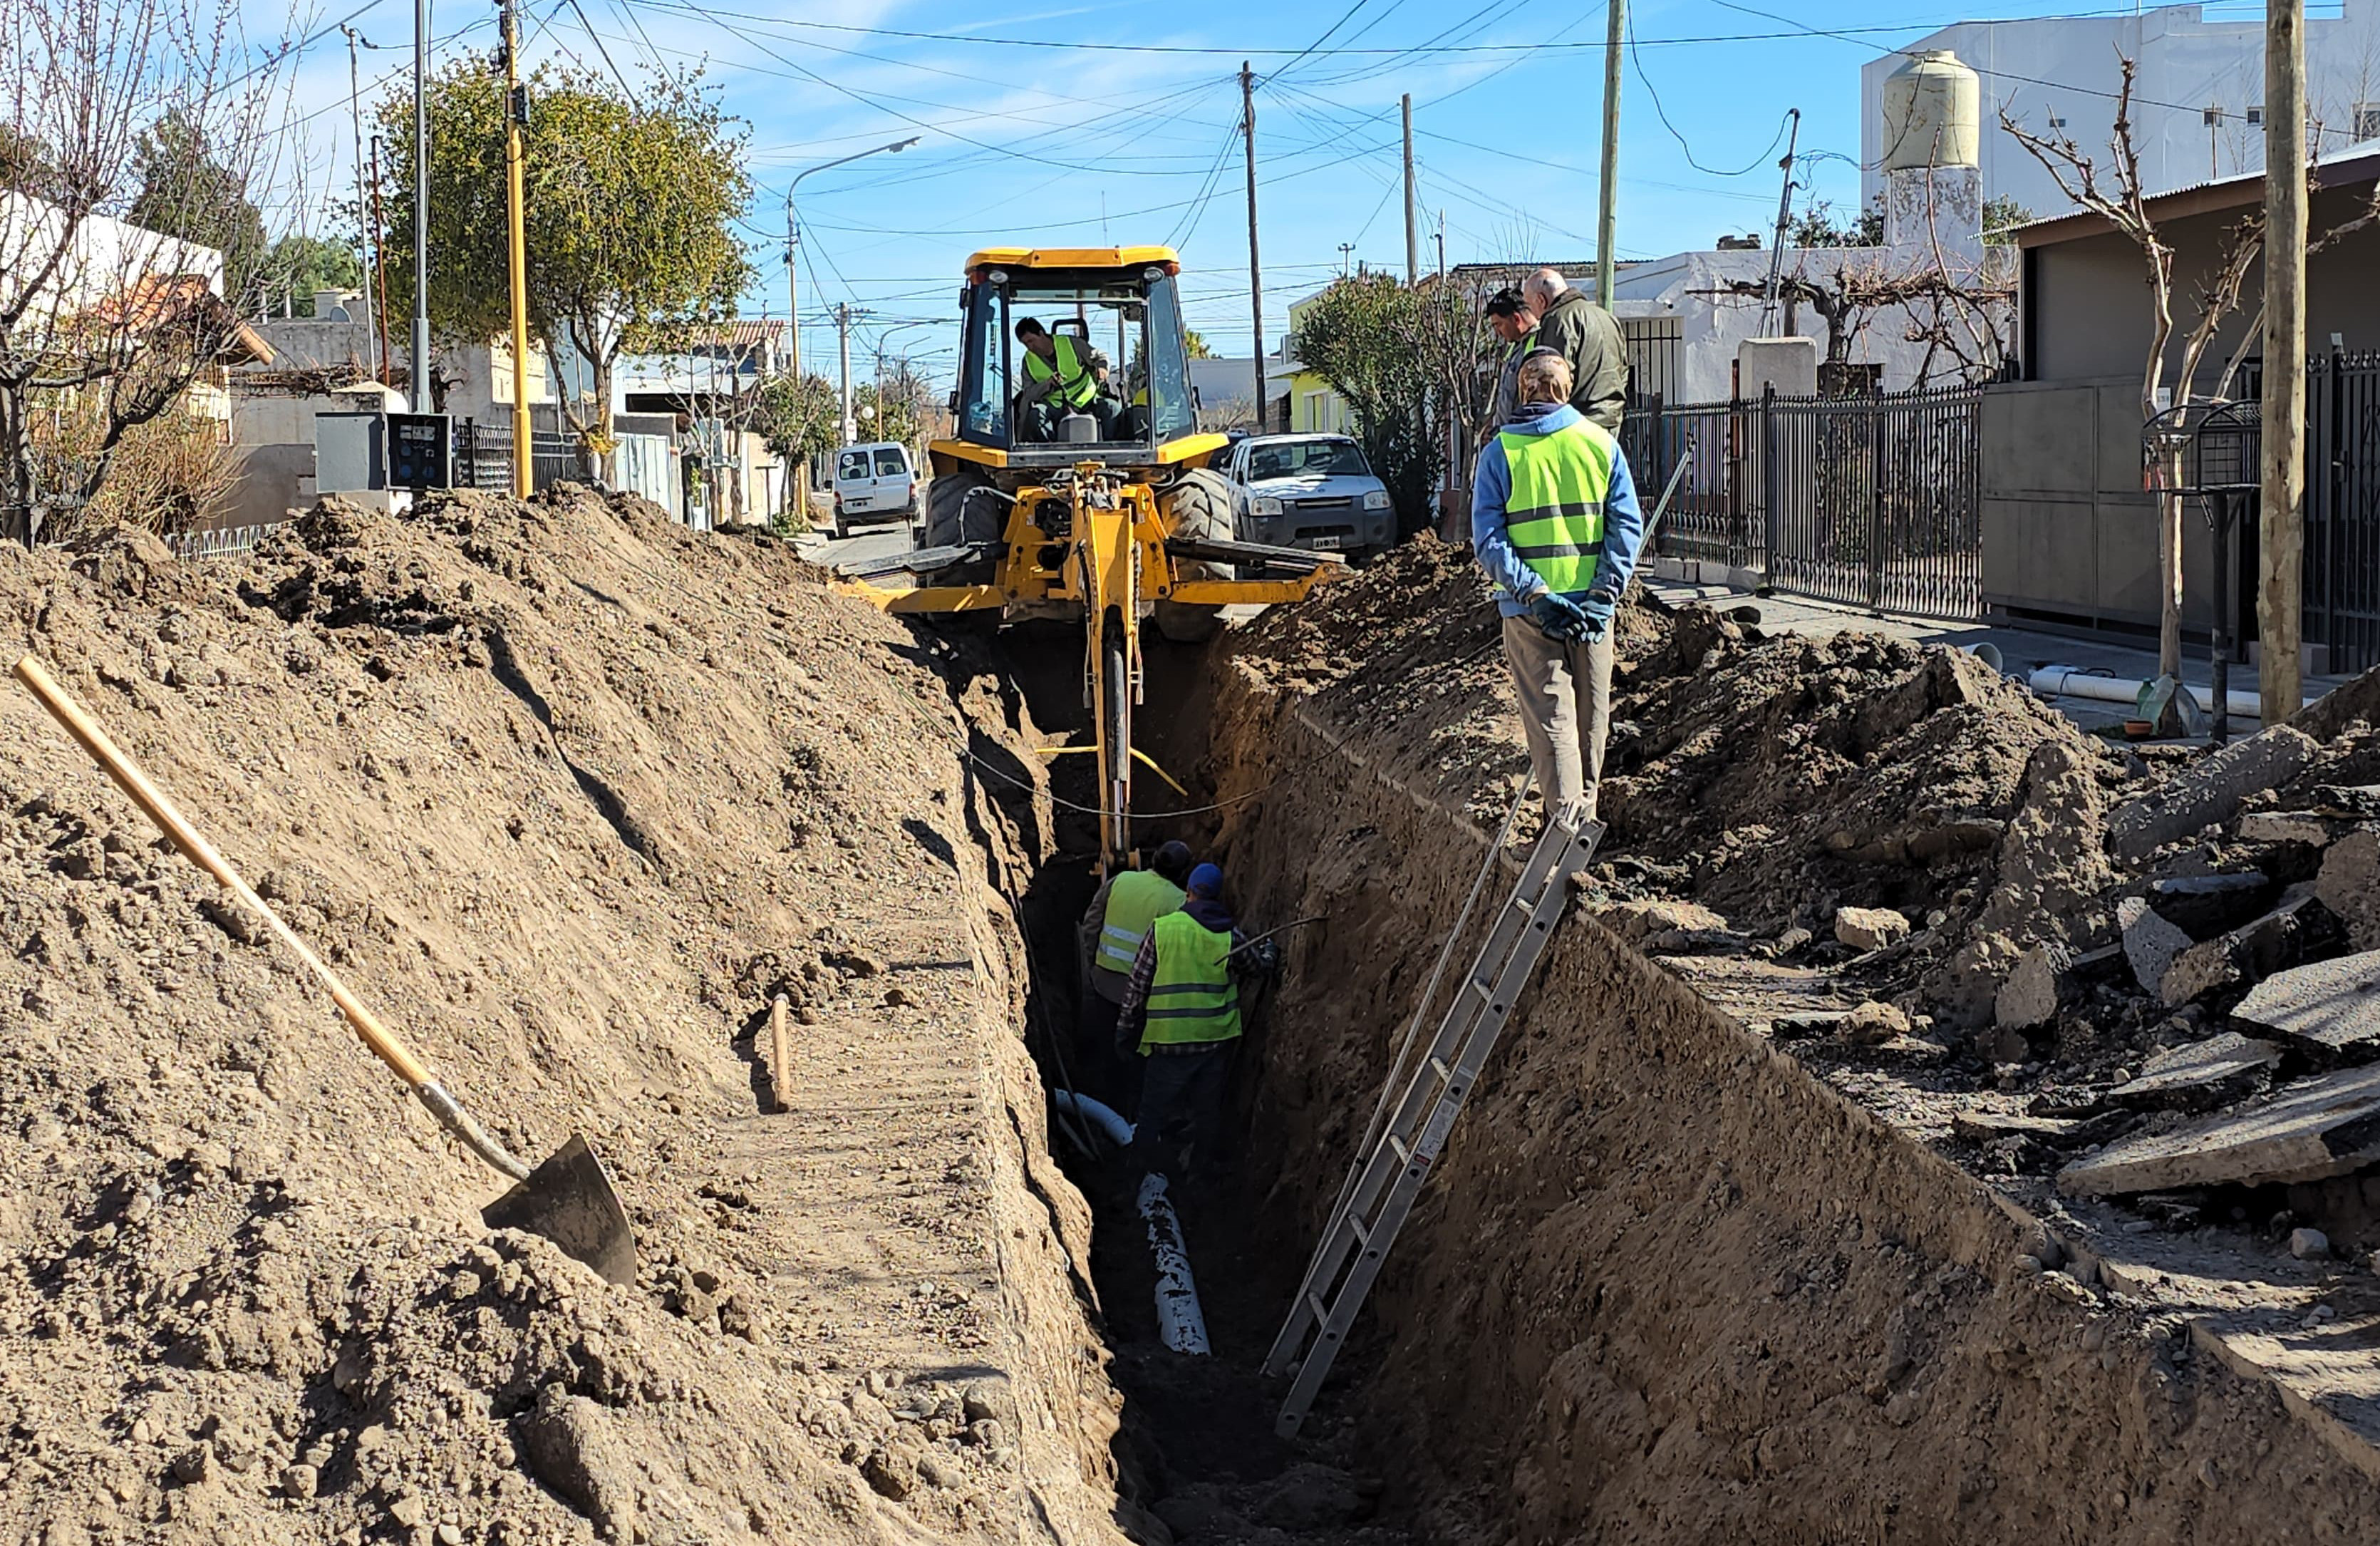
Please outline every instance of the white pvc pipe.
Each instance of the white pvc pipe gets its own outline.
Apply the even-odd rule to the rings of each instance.
[[[2071,696],[2097,701],[2130,705],[2136,704],[2148,683],[2140,680],[2088,673],[2081,668],[2061,664],[2044,665],[2033,672],[2027,683],[2034,691],[2049,696]],[[2253,690],[2233,689],[2226,694],[2228,713],[2260,718],[2262,710],[2260,694]],[[2204,701],[2212,699],[2211,688],[2186,684],[2193,697]]]
[[[1171,1350],[1186,1355],[1206,1356],[1211,1350],[1179,1221],[1169,1198],[1166,1177],[1152,1172],[1144,1177],[1138,1198],[1157,1269],[1155,1301],[1161,1340]]]
[[[1079,1116],[1100,1128],[1121,1148],[1131,1145],[1134,1137],[1135,1127],[1113,1109],[1092,1098],[1062,1089],[1051,1089],[1050,1094],[1054,1103],[1060,1111]]]

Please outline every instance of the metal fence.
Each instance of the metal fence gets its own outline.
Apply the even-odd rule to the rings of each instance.
[[[2380,664],[2380,352],[2321,356],[2312,363],[2308,395],[2309,446],[2304,518],[2303,638],[2325,647],[2332,672],[2361,672]]]
[[[1683,460],[1689,467],[1657,535],[1655,552],[1761,570],[1778,590],[1876,610],[1964,620],[1981,614],[1980,387],[1954,388],[1828,398],[1777,396],[1712,404],[1666,405],[1656,399],[1625,421],[1621,437],[1641,490],[1651,499]]]
[[[189,530],[169,534],[164,540],[178,559],[188,561],[205,558],[241,556],[252,552],[266,534],[291,523],[285,520]]]

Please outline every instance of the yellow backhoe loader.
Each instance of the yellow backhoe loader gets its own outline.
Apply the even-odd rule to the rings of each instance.
[[[1151,246],[1100,249],[989,249],[966,260],[959,386],[951,400],[956,438],[933,442],[923,546],[908,554],[843,568],[844,589],[898,614],[997,612],[1003,622],[1050,616],[1080,619],[1085,629],[1084,690],[1098,758],[1102,867],[1110,873],[1129,862],[1134,709],[1142,700],[1141,629],[1145,619],[1170,639],[1193,643],[1213,636],[1225,604],[1296,602],[1342,565],[1335,556],[1234,541],[1232,488],[1206,464],[1230,444],[1225,434],[1197,432],[1177,286],[1180,264],[1171,249]],[[1027,353],[1016,326],[1030,318],[1050,340],[1049,357]]]

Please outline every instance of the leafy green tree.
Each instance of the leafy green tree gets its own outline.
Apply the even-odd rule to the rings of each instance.
[[[1305,308],[1287,346],[1292,356],[1327,380],[1354,415],[1358,440],[1393,500],[1402,527],[1411,530],[1427,523],[1430,499],[1444,468],[1444,454],[1428,412],[1434,382],[1429,344],[1435,330],[1430,292],[1406,287],[1384,273],[1342,277]]]
[[[0,189],[44,196],[56,176],[55,164],[47,147],[37,138],[0,121]]]
[[[292,234],[273,244],[264,262],[261,286],[269,303],[277,297],[289,296],[293,315],[312,317],[315,291],[326,289],[359,290],[364,281],[364,266],[358,255],[347,245],[325,238]]]
[[[246,193],[249,177],[226,164],[188,115],[170,111],[141,137],[134,155],[134,172],[140,185],[128,213],[132,224],[221,250],[225,259],[224,293],[237,304],[249,296],[262,269],[268,248],[261,213]]]
[[[728,318],[750,271],[733,223],[748,202],[752,186],[744,167],[745,133],[723,114],[698,73],[655,74],[632,100],[607,77],[542,66],[528,81],[528,122],[523,139],[529,330],[552,359],[574,354],[590,369],[584,396],[562,406],[581,444],[600,457],[613,449],[610,398],[613,371],[622,353],[667,347],[686,330]],[[431,323],[440,336],[475,342],[498,337],[509,327],[503,85],[485,58],[454,62],[431,85],[432,165],[429,168]],[[393,93],[379,109],[394,149],[394,190],[383,201],[387,251],[409,254],[417,174],[412,163],[409,89]],[[390,261],[385,277],[391,312],[403,315],[411,308],[411,262]]]
[[[2013,228],[2036,219],[2034,213],[2009,195],[1997,195],[1985,200],[1982,210],[1984,241],[1993,245],[2013,245]]]
[[[1840,219],[1832,201],[1818,198],[1803,208],[1788,230],[1788,245],[1807,248],[1847,248],[1880,246],[1884,243],[1882,211],[1871,208],[1850,220]]]
[[[755,398],[751,427],[779,458],[789,461],[812,459],[832,451],[838,444],[840,401],[835,386],[822,375],[779,373],[760,386]]]
[[[1197,331],[1185,329],[1184,335],[1186,356],[1191,359],[1210,359],[1217,358],[1209,346]]]

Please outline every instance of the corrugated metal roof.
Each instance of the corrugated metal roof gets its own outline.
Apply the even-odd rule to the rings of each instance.
[[[2152,221],[2249,205],[2262,201],[2265,176],[2261,170],[2220,178],[2204,179],[2150,196],[2144,202]],[[2380,180],[2380,139],[2358,142],[2317,158],[2313,164],[2317,187],[2331,188]],[[2093,212],[2078,210],[2010,227],[2004,235],[2021,248],[2039,248],[2099,234],[2107,229],[2107,223]]]

